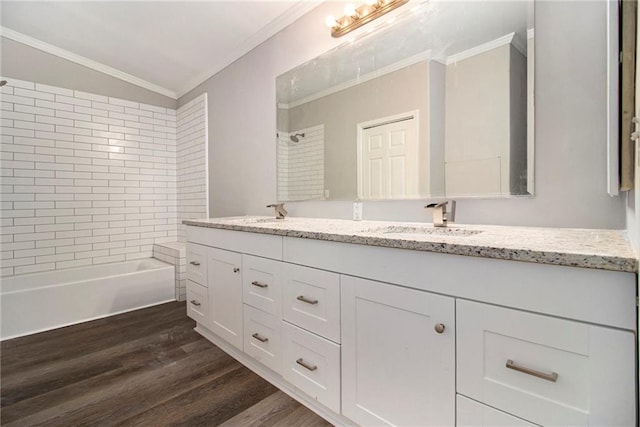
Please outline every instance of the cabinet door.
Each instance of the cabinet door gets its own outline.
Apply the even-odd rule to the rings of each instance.
[[[244,352],[281,375],[282,353],[281,333],[282,323],[281,319],[256,309],[248,305],[244,304]]]
[[[282,325],[283,343],[283,377],[297,388],[335,412],[340,414],[340,346],[317,335],[283,321]]]
[[[453,425],[455,421],[455,349],[454,300],[451,298],[348,276],[341,276],[342,294],[342,413],[360,425],[387,425],[408,426]]]
[[[187,315],[197,322],[210,329],[210,316],[208,294],[208,289],[205,287],[189,280],[187,280],[186,292],[187,302]]]
[[[213,248],[208,248],[207,257],[208,281],[211,330],[222,338],[241,350],[243,346],[242,299],[241,262],[241,254]]]
[[[636,425],[635,371],[634,349],[635,339],[633,332],[607,328],[464,300],[457,300],[457,392],[475,400],[540,425],[551,426],[595,426]]]
[[[282,264],[280,261],[247,255],[242,255],[242,263],[243,269],[242,273],[243,283],[243,299],[244,303],[280,318],[282,317]]]
[[[187,279],[206,287],[207,287],[207,265],[206,260],[208,247],[192,243],[187,243]]]
[[[340,344],[340,276],[335,273],[322,270],[285,263],[283,269],[284,282],[283,293],[283,318],[291,323]]]
[[[457,399],[457,411],[456,426],[459,427],[524,427],[535,427],[535,424],[533,424],[472,400],[458,394]]]

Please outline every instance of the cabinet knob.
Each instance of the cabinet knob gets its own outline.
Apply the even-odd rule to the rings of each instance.
[[[443,333],[445,329],[445,325],[441,323],[437,323],[434,328],[435,330],[438,334],[442,334]]]
[[[238,273],[240,270],[240,268],[236,267],[234,269],[233,267],[233,272],[236,273]]]

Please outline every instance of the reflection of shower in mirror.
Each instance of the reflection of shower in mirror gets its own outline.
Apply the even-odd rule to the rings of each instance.
[[[305,133],[297,133],[295,134],[290,136],[290,140],[295,143],[299,142],[299,137],[305,137]]]

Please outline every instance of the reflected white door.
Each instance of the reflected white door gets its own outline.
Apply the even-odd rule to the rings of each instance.
[[[418,195],[417,167],[418,163],[417,136],[417,120],[414,115],[394,122],[383,121],[378,125],[374,124],[362,128],[359,149],[359,164],[358,179],[359,197],[363,199],[381,199],[404,198]]]

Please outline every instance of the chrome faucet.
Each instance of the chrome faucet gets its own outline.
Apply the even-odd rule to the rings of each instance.
[[[425,206],[425,208],[429,208],[432,209],[433,221],[433,227],[446,227],[449,222],[455,222],[456,201],[454,200],[437,203],[432,203]],[[447,212],[446,207],[450,201],[450,212]]]
[[[275,203],[277,204],[272,204],[265,206],[268,207],[272,207],[275,209],[276,219],[284,219],[288,212],[284,209],[284,203]]]

